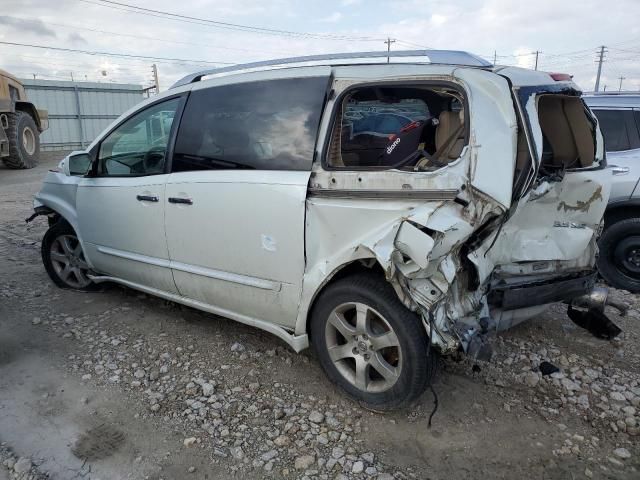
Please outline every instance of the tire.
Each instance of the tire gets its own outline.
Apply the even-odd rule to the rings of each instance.
[[[409,310],[401,303],[391,285],[383,279],[372,274],[357,274],[328,285],[315,302],[311,316],[311,343],[321,365],[330,380],[362,405],[373,410],[388,410],[408,407],[424,392],[435,373],[436,360],[434,352],[428,353],[428,337],[420,317]],[[360,316],[365,322],[358,322],[358,309],[362,312]]]
[[[8,120],[8,128],[6,132],[9,142],[9,156],[2,159],[7,167],[15,169],[29,169],[37,166],[40,150],[40,142],[38,129],[34,120],[28,113],[17,111],[12,114],[7,114]]]
[[[627,290],[633,293],[640,293],[640,218],[628,218],[612,224],[605,229],[599,241],[600,254],[598,260],[598,268],[602,277],[613,287]]]
[[[41,252],[43,263],[48,275],[57,286],[61,288],[81,290],[92,290],[96,286],[87,276],[89,268],[86,262],[82,248],[72,227],[66,221],[60,220],[48,229],[43,238]]]

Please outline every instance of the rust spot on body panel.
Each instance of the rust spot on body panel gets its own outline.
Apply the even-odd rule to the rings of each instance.
[[[557,210],[559,211],[564,208],[564,212],[571,211],[578,211],[587,212],[592,204],[597,200],[603,200],[602,193],[602,186],[598,186],[598,187],[587,201],[577,201],[577,205],[570,205],[563,201],[558,204]]]

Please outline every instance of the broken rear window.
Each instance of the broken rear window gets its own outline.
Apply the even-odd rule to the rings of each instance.
[[[581,98],[577,96],[554,94],[542,94],[537,97],[538,116],[543,138],[542,162],[541,167],[545,169],[565,169],[590,167],[594,163],[595,153],[595,126],[593,121],[587,113],[586,107]]]
[[[459,92],[444,88],[438,88],[374,86],[356,89],[348,93],[342,100],[335,119],[327,161],[328,167],[352,169],[384,169],[397,168],[421,170],[437,169],[458,158],[466,144],[466,124],[462,98]]]

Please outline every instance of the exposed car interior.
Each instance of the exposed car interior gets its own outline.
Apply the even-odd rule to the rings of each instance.
[[[587,114],[586,107],[580,97],[575,96],[552,94],[538,96],[538,114],[543,136],[542,168],[555,169],[584,168],[592,165],[595,153],[595,126],[591,117]]]
[[[357,89],[347,94],[342,101],[334,123],[327,162],[329,167],[353,169],[382,169],[431,170],[438,169],[459,158],[467,141],[468,124],[462,94],[456,90],[444,87],[408,87],[377,86]]]

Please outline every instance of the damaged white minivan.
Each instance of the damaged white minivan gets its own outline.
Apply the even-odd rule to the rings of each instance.
[[[489,356],[487,336],[540,313],[551,303],[563,301],[602,311],[605,294],[594,292],[597,239],[609,194],[610,170],[606,169],[602,139],[597,122],[568,76],[493,65],[465,52],[431,50],[314,56],[229,67],[193,74],[121,116],[83,152],[73,152],[48,174],[35,200],[35,215],[48,215],[50,226],[42,241],[42,257],[48,274],[58,286],[85,290],[101,282],[114,282],[272,332],[298,352],[311,344],[329,378],[355,399],[376,410],[408,406],[426,389],[434,372],[434,355],[463,351],[479,359]]]

